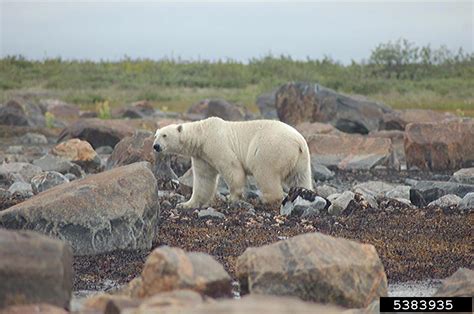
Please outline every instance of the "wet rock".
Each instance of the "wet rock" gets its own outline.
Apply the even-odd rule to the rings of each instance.
[[[132,135],[121,140],[116,146],[107,161],[106,169],[110,169],[121,166],[141,161],[147,161],[152,164],[155,177],[159,180],[165,180],[178,179],[171,167],[171,161],[170,156],[163,154],[156,154],[153,148],[154,135],[150,132],[143,132],[139,131]]]
[[[448,194],[441,197],[436,200],[429,203],[428,206],[430,207],[434,207],[445,208],[454,207],[458,206],[462,199],[458,196],[453,194]]]
[[[459,209],[464,210],[474,209],[474,192],[470,192],[472,193],[468,193],[464,196],[459,205]]]
[[[426,202],[429,203],[443,196],[448,194],[452,194],[456,195],[460,197],[464,197],[467,193],[474,192],[474,185],[456,183],[454,182],[430,181],[417,181],[413,183],[412,188],[418,191]]]
[[[457,169],[465,167],[470,167],[474,165],[474,120],[453,121],[440,123],[414,123],[407,125],[405,135],[405,147],[407,167],[410,168],[415,166],[423,170],[436,170]]]
[[[407,109],[405,110],[395,110],[391,112],[384,114],[380,125],[380,130],[405,130],[406,126],[410,123],[438,123],[447,120],[455,118],[456,116],[452,114],[439,112],[438,111],[419,109]]]
[[[320,186],[316,186],[315,188],[316,194],[324,198],[328,199],[329,196],[333,194],[337,193],[337,189],[335,187],[328,185],[322,185]]]
[[[364,307],[380,297],[387,295],[387,281],[383,266],[374,247],[367,244],[361,244],[341,238],[336,238],[318,233],[302,234],[280,242],[256,248],[247,248],[237,261],[237,275],[240,282],[242,291],[258,294],[268,294],[282,296],[296,296],[306,301],[336,304],[346,307]]]
[[[298,188],[292,187],[288,194],[282,202],[280,209],[280,214],[285,216],[294,215],[306,218],[314,215],[318,215],[320,211],[326,208],[327,202],[324,198],[320,197],[313,191],[302,188]]]
[[[21,143],[27,145],[43,145],[48,144],[47,138],[42,134],[34,133],[27,133],[21,137],[20,140]]]
[[[12,306],[2,309],[2,314],[65,314],[70,313],[62,308],[44,303],[39,304],[19,305]]]
[[[371,138],[354,135],[319,134],[311,136],[308,141],[308,144],[313,162],[323,165],[330,168],[338,168],[344,170],[368,170],[380,165],[394,168],[398,163],[395,162],[395,157],[393,153],[391,140],[382,138]]]
[[[434,295],[434,297],[472,297],[474,294],[474,271],[466,268],[460,268],[451,276],[444,280],[441,287],[437,291]]]
[[[96,254],[121,249],[150,249],[157,230],[157,222],[159,218],[159,207],[156,181],[150,169],[150,165],[144,161],[86,177],[85,179],[54,187],[6,210],[0,212],[0,227],[11,229],[31,229],[65,240],[71,244],[75,255],[85,255]]]
[[[242,107],[237,106],[228,102],[224,100],[214,99],[206,99],[194,104],[188,109],[187,114],[200,116],[202,119],[215,116],[223,119],[229,121],[238,121],[245,120],[246,114],[246,110]]]
[[[33,165],[40,167],[44,171],[53,171],[58,172],[62,174],[66,174],[68,173],[73,174],[78,177],[84,176],[84,173],[81,167],[65,158],[51,154],[47,154],[40,158],[33,161]]]
[[[72,255],[70,247],[64,242],[46,237],[30,231],[11,231],[0,229],[0,283],[0,308],[11,305],[38,303],[47,303],[68,309],[71,296],[73,275],[72,270]]]
[[[45,126],[45,122],[43,114],[41,110],[38,105],[29,102],[22,99],[16,99],[8,101],[5,105],[0,106],[0,125],[23,126]]]
[[[51,150],[51,154],[64,158],[70,161],[79,165],[83,169],[87,172],[92,173],[98,172],[102,170],[101,160],[91,145],[86,141],[78,139],[71,139],[64,142],[58,144]]]
[[[33,191],[32,187],[30,183],[22,182],[23,181],[18,181],[14,183],[9,187],[8,192],[11,194],[15,194],[15,193],[26,196],[28,197],[33,195]]]
[[[197,252],[192,252],[186,253],[182,249],[163,246],[154,250],[148,257],[146,261],[141,275],[142,283],[139,293],[140,298],[151,296],[157,293],[170,291],[178,289],[189,289],[211,297],[218,297],[231,296],[232,286],[230,277],[221,265],[217,262],[208,254]]]
[[[102,146],[109,146],[114,147],[124,137],[133,135],[135,129],[130,124],[124,121],[114,120],[88,119],[80,119],[63,129],[59,135],[58,142],[65,141],[74,138],[78,138],[88,142],[95,148]]]
[[[53,171],[49,171],[40,174],[32,178],[31,183],[32,190],[34,194],[37,194],[53,187],[64,183],[68,183],[69,181],[65,176],[58,172]]]
[[[313,159],[312,158],[311,165],[312,172],[313,178],[317,181],[326,181],[331,179],[335,176],[334,172],[330,170],[325,166],[318,163]]]
[[[331,204],[328,209],[328,213],[332,215],[338,215],[345,211],[349,206],[350,203],[355,200],[355,195],[353,192],[349,191],[345,191],[345,192],[341,194],[331,201]]]
[[[470,168],[464,168],[457,171],[453,174],[450,180],[450,181],[455,182],[466,184],[473,184],[474,186],[474,167]]]
[[[259,109],[261,116],[265,119],[273,119],[278,120],[278,117],[275,105],[277,89],[273,90],[273,91],[262,94],[257,98],[256,103],[256,104]]]
[[[209,208],[201,210],[198,211],[198,218],[210,218],[225,219],[225,215],[222,213],[215,210],[214,208],[210,207]]]
[[[0,165],[0,184],[6,186],[10,186],[13,182],[17,181],[30,182],[31,178],[38,174],[42,173],[42,169],[29,163],[21,162],[13,162],[11,163],[4,163]]]
[[[303,83],[288,83],[279,88],[276,94],[276,107],[279,119],[284,122],[293,125],[297,125],[303,122],[328,122],[343,132],[352,133],[368,134],[370,131],[379,129],[379,123],[384,113],[392,111],[388,107],[374,102],[363,99],[358,99],[341,94],[317,84]]]

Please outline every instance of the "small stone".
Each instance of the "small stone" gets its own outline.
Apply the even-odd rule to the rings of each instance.
[[[41,145],[48,144],[47,138],[42,134],[34,133],[26,133],[25,135],[21,137],[20,141],[22,144],[29,145]]]
[[[198,215],[199,218],[215,218],[224,219],[225,217],[225,215],[224,214],[217,211],[214,208],[210,207],[208,208],[203,210],[199,210]]]
[[[75,174],[71,173],[67,173],[64,175],[69,181],[69,182],[73,181],[77,179],[77,176]]]
[[[34,194],[37,194],[53,187],[64,183],[68,183],[70,181],[65,176],[58,172],[53,171],[49,171],[38,175],[32,178],[31,183],[32,189]]]
[[[474,167],[470,168],[465,168],[461,169],[454,173],[450,181],[467,184],[474,184]]]
[[[115,149],[110,146],[101,146],[97,148],[94,150],[98,153],[96,154],[108,155],[112,154],[112,153],[114,150]]]
[[[18,194],[32,196],[33,194],[33,192],[31,184],[25,182],[19,181],[17,181],[10,186],[8,190],[11,194],[18,193]]]
[[[402,198],[408,200],[410,200],[410,193],[411,187],[409,186],[404,185],[400,185],[390,190],[385,193],[385,197],[390,198],[397,199]]]
[[[462,199],[458,196],[453,194],[448,194],[441,197],[436,200],[429,203],[428,206],[431,207],[436,207],[445,208],[454,206],[458,206]]]
[[[459,209],[464,210],[474,209],[474,192],[472,192],[467,194],[466,194],[459,204]]]
[[[321,185],[323,186],[318,186],[315,188],[316,194],[324,198],[328,199],[329,196],[337,193],[337,189],[335,187],[328,185]]]
[[[312,159],[311,165],[313,178],[317,181],[326,181],[331,179],[335,176],[334,172],[330,170],[325,166],[320,164],[313,160]]]
[[[338,215],[340,214],[349,206],[350,202],[354,200],[355,194],[350,191],[346,191],[343,193],[338,197],[334,200],[333,200],[331,205],[328,209],[328,213],[332,215]]]

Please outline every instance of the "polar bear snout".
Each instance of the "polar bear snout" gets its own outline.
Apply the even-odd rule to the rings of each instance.
[[[153,145],[153,147],[156,152],[161,152],[162,150],[162,146],[161,148],[160,144],[156,143]]]

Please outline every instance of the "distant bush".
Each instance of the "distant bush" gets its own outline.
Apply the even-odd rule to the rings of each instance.
[[[96,104],[96,108],[98,115],[99,118],[102,119],[111,119],[111,117],[112,117],[110,108],[109,101],[102,101],[104,102],[99,102]]]

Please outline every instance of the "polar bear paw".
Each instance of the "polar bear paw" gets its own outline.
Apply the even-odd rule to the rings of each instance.
[[[196,205],[198,204],[194,204],[189,201],[186,202],[178,203],[176,206],[177,209],[187,209],[199,207],[199,206]]]

